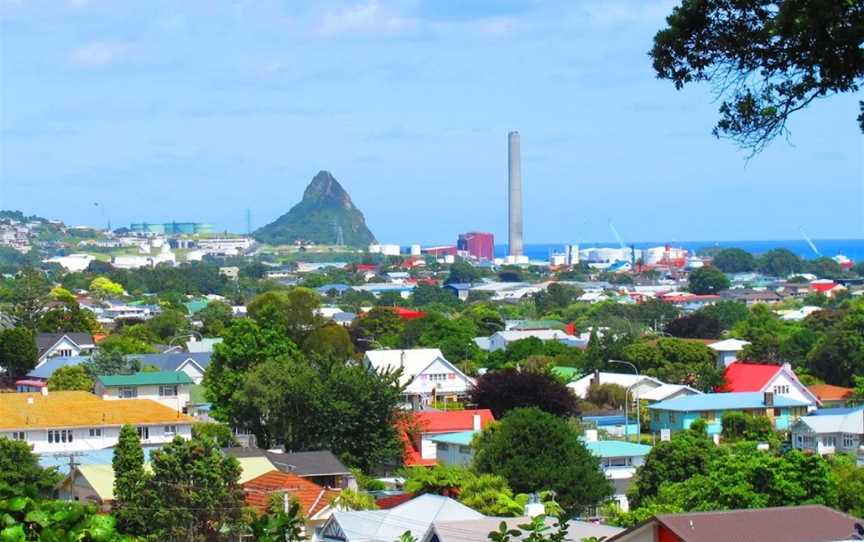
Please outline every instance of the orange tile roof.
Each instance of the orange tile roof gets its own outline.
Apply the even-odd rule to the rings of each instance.
[[[271,495],[276,494],[287,493],[290,498],[295,498],[299,501],[302,513],[307,518],[312,518],[316,514],[327,507],[338,494],[339,490],[326,489],[310,481],[293,474],[274,470],[241,484],[245,493],[246,504],[261,514],[266,513]]]
[[[854,390],[850,388],[843,387],[826,384],[816,384],[807,387],[820,401],[837,401],[847,399],[853,394]]]
[[[62,428],[120,426],[126,424],[194,423],[195,419],[149,399],[105,400],[88,392],[80,391],[54,391],[45,396],[40,393],[0,393],[0,430],[51,428]]]

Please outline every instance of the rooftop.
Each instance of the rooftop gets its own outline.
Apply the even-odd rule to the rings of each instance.
[[[129,375],[113,375],[97,376],[97,381],[105,387],[122,387],[167,385],[182,384],[189,385],[194,383],[185,372],[171,371],[162,371],[160,372],[141,372]]]
[[[764,364],[752,363],[741,361],[737,361],[726,367],[724,374],[725,380],[725,385],[717,391],[740,392],[756,392],[761,391],[766,384],[782,369],[782,366],[777,364]]]
[[[55,391],[45,395],[38,393],[8,393],[0,394],[0,430],[51,428],[93,427],[118,426],[126,424],[195,423],[194,419],[149,399],[104,400],[90,393],[82,391]]]
[[[685,412],[693,412],[719,410],[757,409],[765,407],[764,400],[764,394],[760,392],[753,392],[739,393],[733,392],[731,393],[716,393],[678,397],[670,400],[660,402],[647,406],[650,409]],[[773,400],[773,407],[806,407],[811,403],[776,394]]]
[[[651,452],[651,446],[624,441],[610,440],[601,440],[599,441],[593,441],[585,442],[585,445],[592,454],[601,458],[622,457],[635,457],[644,456]]]
[[[826,384],[815,384],[807,387],[820,401],[840,401],[849,398],[854,393],[854,389]]]
[[[262,515],[267,512],[271,494],[278,494],[287,493],[290,498],[296,498],[300,505],[303,516],[311,518],[326,508],[339,493],[335,490],[329,490],[294,474],[273,470],[247,481],[243,485],[246,504]]]
[[[437,443],[453,444],[463,446],[469,446],[477,433],[476,431],[463,431],[452,433],[448,433],[435,436],[429,439]]]

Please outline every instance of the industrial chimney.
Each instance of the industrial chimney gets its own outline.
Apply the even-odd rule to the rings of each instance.
[[[510,256],[523,256],[523,230],[522,205],[521,151],[520,136],[516,131],[508,133],[508,185],[509,207],[509,229],[508,248]]]

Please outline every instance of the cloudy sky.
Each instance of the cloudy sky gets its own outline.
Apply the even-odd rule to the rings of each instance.
[[[610,218],[628,241],[794,239],[802,226],[815,238],[864,238],[864,140],[856,127],[857,96],[840,96],[821,101],[791,120],[789,141],[779,140],[751,161],[731,143],[710,136],[718,106],[708,86],[676,91],[670,82],[655,80],[646,52],[675,1],[663,0],[456,0],[254,1],[0,0],[0,206],[62,219],[71,224],[127,224],[134,221],[205,221],[221,229],[244,230],[247,207],[256,228],[291,208],[317,170],[329,169],[346,188],[383,242],[452,242],[459,231],[490,230],[503,242],[506,236],[506,134],[513,129],[522,132],[526,243],[608,240]]]

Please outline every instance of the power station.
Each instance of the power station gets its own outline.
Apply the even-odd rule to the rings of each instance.
[[[517,258],[523,255],[523,232],[522,199],[521,154],[520,136],[518,132],[514,131],[508,134],[508,184],[509,206],[509,223],[508,252],[509,256]]]

